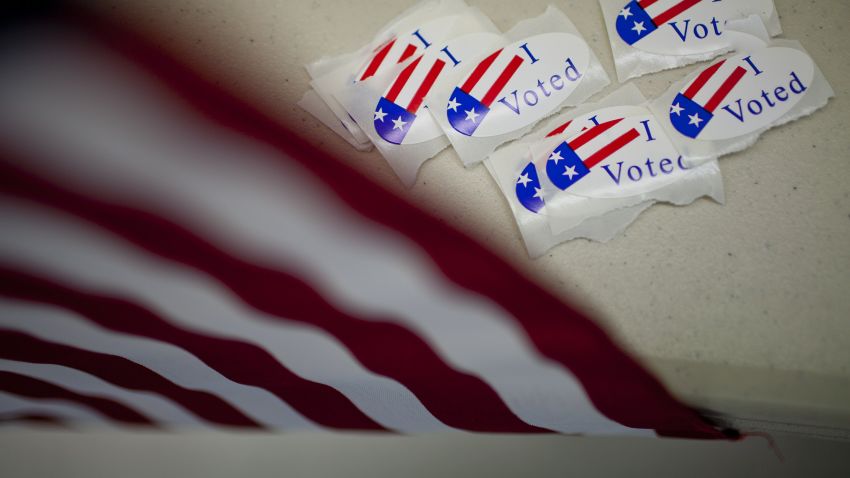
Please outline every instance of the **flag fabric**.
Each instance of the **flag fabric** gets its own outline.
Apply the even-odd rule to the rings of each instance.
[[[142,41],[98,21],[63,18],[8,28],[0,45],[0,265],[0,420],[167,427],[232,427],[277,430],[374,430],[410,433],[454,430],[507,433],[627,434],[711,438],[729,437],[674,397],[588,317],[531,281],[482,245],[394,195]]]

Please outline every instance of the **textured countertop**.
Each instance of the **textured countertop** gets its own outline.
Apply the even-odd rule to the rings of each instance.
[[[481,239],[564,297],[576,302],[604,321],[619,340],[656,370],[676,392],[695,404],[730,415],[749,427],[830,433],[829,426],[850,430],[850,161],[850,52],[843,43],[849,39],[850,3],[839,0],[800,2],[776,0],[786,38],[802,41],[836,91],[836,98],[814,115],[766,133],[753,148],[721,160],[727,195],[726,206],[703,199],[688,207],[655,206],[641,216],[622,236],[604,245],[580,240],[560,245],[538,260],[528,259],[510,210],[483,166],[465,170],[452,149],[446,150],[424,166],[415,187],[406,191],[377,152],[359,153],[294,104],[309,87],[304,64],[325,55],[344,53],[365,44],[382,25],[412,4],[413,0],[257,0],[234,2],[222,0],[122,0],[94,2],[95,9],[152,37],[159,44],[279,120],[300,130],[311,140],[450,223]],[[601,12],[595,0],[553,1],[575,22],[613,79],[609,92],[618,86]],[[499,28],[506,30],[519,20],[542,13],[548,1],[466,0],[488,14]],[[655,96],[697,66],[642,77],[634,82],[647,97]]]

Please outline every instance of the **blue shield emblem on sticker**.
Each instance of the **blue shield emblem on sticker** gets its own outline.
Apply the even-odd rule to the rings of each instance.
[[[401,71],[383,96],[379,100],[374,112],[373,122],[376,133],[384,140],[392,144],[401,145],[417,118],[417,113],[422,106],[424,99],[436,81],[446,64],[443,60],[439,59],[430,64],[421,61],[424,57],[420,56]],[[425,71],[424,77],[419,81],[409,81],[418,69]]]
[[[702,131],[713,118],[713,113],[708,111],[701,105],[680,93],[679,93],[671,104],[670,113],[670,118],[671,122],[677,131],[686,136],[692,138],[697,138]]]
[[[546,172],[549,179],[556,187],[562,190],[567,190],[591,173],[591,169],[641,136],[635,128],[626,128],[621,124],[623,117],[596,125],[582,132],[576,136],[559,144],[550,154],[546,163]]]
[[[561,190],[565,190],[582,179],[590,172],[590,168],[584,164],[582,160],[566,141],[554,149],[546,163],[546,167],[547,175],[552,183]]]
[[[456,87],[447,106],[447,115],[450,125],[457,131],[467,136],[472,136],[475,131],[489,112],[491,110],[475,98],[468,94],[459,87]]]
[[[650,5],[655,2],[649,1],[639,1],[635,0],[628,3],[618,14],[616,21],[616,29],[620,38],[628,44],[632,45],[644,38],[657,29],[657,25],[651,16],[644,8],[641,4],[646,4]]]
[[[375,130],[381,138],[390,143],[398,145],[402,144],[403,140],[416,118],[416,115],[409,112],[405,109],[389,100],[385,97],[381,97],[374,114],[374,122]]]
[[[626,4],[618,13],[616,21],[616,29],[620,38],[628,44],[633,45],[657,30],[661,26],[699,4],[702,0],[633,0]]]
[[[451,127],[465,136],[472,136],[490,111],[490,106],[494,102],[523,63],[524,59],[517,55],[501,55],[504,50],[500,49],[488,56],[476,66],[461,86],[455,88],[447,106],[447,117]],[[481,81],[483,77],[490,80]]]
[[[544,207],[545,203],[542,189],[536,167],[533,163],[528,163],[521,173],[517,180],[515,187],[515,194],[520,204],[532,213],[538,213]]]
[[[683,91],[677,94],[670,107],[669,115],[671,123],[678,132],[689,138],[697,138],[711,121],[714,117],[714,113],[736,86],[747,74],[748,70],[742,67],[731,64],[727,64],[726,60],[721,60],[702,71],[697,76]]]

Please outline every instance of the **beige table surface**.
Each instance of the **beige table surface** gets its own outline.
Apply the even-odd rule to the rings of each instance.
[[[753,148],[721,160],[727,192],[726,206],[703,200],[685,208],[657,205],[641,216],[622,236],[605,245],[580,240],[561,245],[539,260],[528,259],[508,206],[483,166],[465,170],[451,149],[425,164],[413,189],[405,191],[378,153],[359,153],[294,104],[309,87],[303,64],[325,55],[341,54],[363,45],[386,22],[415,2],[411,0],[121,0],[84,3],[118,21],[151,36],[157,43],[282,122],[302,130],[309,139],[452,224],[481,239],[562,296],[577,302],[604,321],[613,334],[664,378],[673,391],[697,405],[732,417],[734,423],[747,427],[835,435],[850,431],[850,159],[850,52],[845,43],[850,40],[850,3],[842,0],[776,1],[786,38],[801,40],[836,90],[837,98],[816,114],[765,134]],[[599,6],[595,0],[554,1],[571,17],[614,79],[609,91],[617,87],[611,54]],[[521,19],[542,13],[548,1],[466,0],[484,11],[504,31]],[[639,78],[635,83],[649,97],[662,93],[670,83],[695,69],[691,67]]]

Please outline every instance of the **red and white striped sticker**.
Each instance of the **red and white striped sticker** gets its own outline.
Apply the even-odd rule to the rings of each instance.
[[[563,127],[558,128],[534,149],[537,162],[553,184],[564,186],[563,190],[573,195],[597,198],[618,198],[629,197],[661,188],[681,178],[689,168],[682,161],[678,152],[656,118],[646,108],[638,106],[614,106],[590,112],[573,119]],[[572,164],[570,158],[581,161],[581,165]],[[564,145],[575,155],[564,153]],[[581,174],[586,167],[586,174]]]
[[[739,137],[757,131],[774,123],[791,110],[808,92],[814,77],[814,63],[807,54],[797,49],[782,47],[771,47],[719,61],[701,71],[683,87],[671,102],[668,117],[673,128],[686,137],[704,140],[720,140]]]
[[[435,114],[445,114],[454,131],[466,136],[483,137],[496,136],[518,130],[535,123],[558,109],[582,81],[590,61],[590,51],[584,40],[575,35],[561,32],[541,34],[518,41],[495,51],[482,59],[458,84],[450,96],[447,104],[441,106],[444,112]]]
[[[745,18],[751,15],[758,15],[767,25],[776,15],[773,0],[603,0],[603,6],[613,41],[617,41],[646,52],[667,55],[686,55],[707,53],[727,48],[730,44],[724,36],[725,25],[728,20]]]

